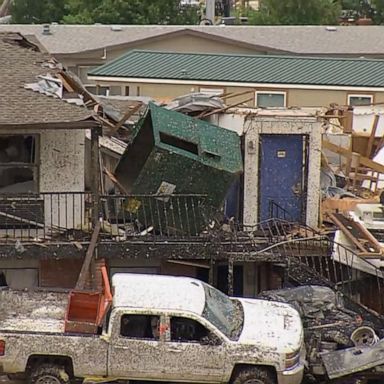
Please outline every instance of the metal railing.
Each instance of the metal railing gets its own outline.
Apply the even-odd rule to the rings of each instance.
[[[269,218],[272,219],[292,220],[293,220],[293,218],[290,212],[277,203],[273,200],[269,200]]]
[[[97,200],[91,193],[81,192],[52,192],[52,193],[0,195],[0,244],[18,241],[29,242],[35,242],[76,241],[88,241],[93,227],[92,221],[97,217],[102,222],[100,240],[126,240],[139,237],[143,239],[150,240],[161,238],[188,238],[201,236],[207,226],[212,210],[207,203],[205,195],[107,195],[99,196]]]
[[[123,240],[145,236],[153,239],[168,238],[184,238],[199,237],[205,229],[208,223],[211,210],[207,203],[205,195],[183,194],[178,195],[107,195],[101,196],[101,207],[103,220],[102,225],[102,238],[106,238]]]
[[[91,229],[91,214],[94,203],[91,193],[79,192],[48,192],[50,193],[28,194],[0,194],[0,243],[14,242],[15,240],[26,241],[52,241],[60,239],[76,239],[77,235],[88,233]]]
[[[276,219],[270,219],[250,228],[246,228],[246,232],[253,240],[244,251],[253,253],[254,257],[264,254],[273,254],[275,258],[287,262],[287,274],[290,281],[298,285],[306,285],[311,284],[328,286],[343,293],[351,302],[359,303],[384,315],[384,272],[370,261],[361,257],[353,250],[335,241],[327,235],[321,234],[312,228],[302,224]],[[266,242],[257,242],[258,235],[265,238]]]

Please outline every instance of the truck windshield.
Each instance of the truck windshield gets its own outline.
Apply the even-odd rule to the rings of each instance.
[[[205,295],[205,306],[202,315],[205,318],[218,328],[219,330],[229,338],[236,341],[240,335],[243,323],[243,311],[241,303],[237,300],[231,299],[226,295],[218,290],[206,284],[203,284]]]

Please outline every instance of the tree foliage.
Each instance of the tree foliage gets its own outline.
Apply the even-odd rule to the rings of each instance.
[[[11,8],[12,22],[15,23],[25,24],[36,23],[41,23],[60,22],[65,14],[65,1],[61,0],[13,0]]]
[[[251,12],[249,15],[250,24],[273,25],[308,25],[331,24],[336,24],[341,10],[341,5],[339,1],[331,0],[260,0],[260,11]]]
[[[95,23],[114,24],[197,24],[199,20],[199,16],[196,7],[188,6],[181,6],[179,0],[14,0],[12,10],[12,19],[14,23],[42,23],[57,22],[73,24],[91,24]]]
[[[372,5],[374,9],[374,12],[373,19],[376,24],[384,24],[384,0],[372,0]]]

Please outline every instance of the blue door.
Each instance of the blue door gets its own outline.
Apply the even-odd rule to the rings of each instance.
[[[271,217],[284,218],[291,221],[305,221],[306,173],[306,137],[302,135],[260,135],[259,181],[259,217],[260,221],[269,219]]]

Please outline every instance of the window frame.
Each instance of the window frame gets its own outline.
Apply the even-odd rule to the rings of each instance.
[[[32,137],[34,141],[34,157],[33,162],[29,163],[18,162],[2,163],[0,161],[0,169],[4,167],[5,168],[14,165],[15,167],[19,166],[22,168],[27,168],[32,170],[33,174],[34,189],[33,193],[39,194],[40,190],[40,160],[41,156],[40,149],[40,134],[36,133],[0,133],[0,141],[2,137],[17,136],[28,137]],[[10,195],[14,194],[16,195],[21,193],[6,192],[6,194],[10,194]]]
[[[166,343],[181,343],[196,344],[200,344],[197,342],[179,341],[175,341],[171,339],[171,321],[173,317],[183,318],[195,321],[206,328],[209,332],[214,334],[220,341],[222,345],[223,343],[230,341],[222,332],[206,319],[204,317],[200,316],[190,313],[181,313],[173,312],[165,314],[165,318],[164,323],[168,327],[169,331],[168,335],[165,340]]]
[[[158,314],[152,314],[136,312],[130,313],[125,312],[120,314],[120,318],[118,323],[119,325],[117,332],[118,336],[119,339],[128,340],[138,340],[147,342],[149,341],[158,342],[162,341],[160,336],[157,340],[155,337],[139,337],[127,336],[122,334],[122,326],[123,318],[127,316],[144,316],[149,318],[148,320],[150,321],[152,316],[157,316],[159,319],[161,325],[162,317],[162,315]]]
[[[203,87],[199,87],[199,93],[201,93],[207,95],[211,97],[217,96],[218,97],[223,96],[225,93],[225,88],[204,87]]]
[[[259,91],[255,91],[255,101],[254,103],[256,108],[286,108],[287,106],[287,92],[285,91],[277,91],[261,90],[257,90]],[[279,95],[283,95],[284,99],[284,105],[282,106],[268,107],[264,107],[258,106],[258,95],[261,94],[266,94]]]
[[[373,104],[374,102],[374,95],[372,94],[347,94],[347,105],[350,106],[354,107],[355,106],[368,106]],[[350,103],[351,98],[368,98],[370,99],[370,103],[369,104],[353,105]]]

